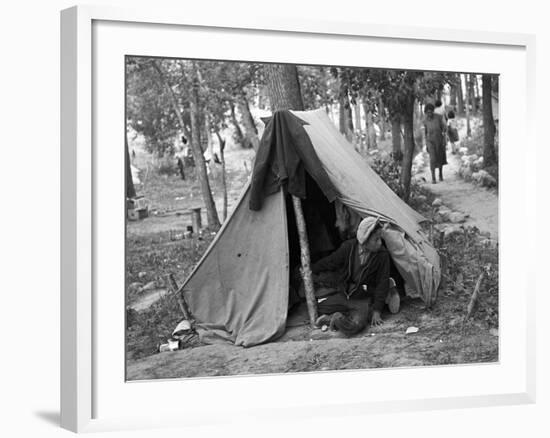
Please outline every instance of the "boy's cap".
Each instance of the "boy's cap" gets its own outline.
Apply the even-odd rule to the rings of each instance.
[[[357,240],[361,244],[365,243],[368,239],[370,235],[376,228],[379,223],[379,219],[374,217],[365,217],[360,223],[357,230],[356,235]]]

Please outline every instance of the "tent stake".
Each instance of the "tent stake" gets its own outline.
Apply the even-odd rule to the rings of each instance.
[[[173,274],[169,274],[168,276],[170,284],[179,306],[185,319],[191,322],[192,320],[191,314],[188,306],[184,299],[183,292],[178,286]]]
[[[304,218],[301,201],[298,197],[292,195],[292,199],[298,232],[301,254],[301,272],[305,290],[306,299],[311,326],[314,329],[317,318],[317,305],[315,297],[310,262],[310,256],[305,219]]]

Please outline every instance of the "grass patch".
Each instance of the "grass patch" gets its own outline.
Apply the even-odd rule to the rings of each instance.
[[[453,298],[453,302],[465,309],[470,299],[478,278],[485,268],[486,275],[481,285],[477,308],[473,316],[474,320],[482,321],[492,328],[497,328],[499,323],[498,314],[498,281],[499,271],[498,244],[494,245],[482,236],[476,227],[467,227],[462,234],[454,234],[448,237],[442,242],[436,244],[436,248],[440,254],[447,258],[447,290],[443,293],[449,298]]]
[[[127,285],[138,282],[145,285],[153,280],[158,288],[167,287],[167,277],[171,272],[175,276],[177,283],[181,285],[201,258],[214,236],[208,234],[203,238],[196,238],[154,245],[149,244],[151,236],[129,237],[126,270]],[[166,342],[179,321],[183,318],[175,299],[167,296],[162,298],[143,311],[138,311],[128,308],[126,316],[127,340],[127,353],[129,359],[138,359],[155,353],[159,343]],[[128,289],[127,294],[127,303],[139,298],[139,293],[135,290]]]

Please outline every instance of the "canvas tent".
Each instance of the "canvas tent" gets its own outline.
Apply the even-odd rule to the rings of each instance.
[[[438,255],[418,225],[424,218],[402,201],[369,166],[353,147],[336,129],[323,110],[303,112],[293,111],[276,112],[267,124],[258,151],[251,180],[245,187],[235,208],[183,286],[185,297],[197,322],[197,330],[204,342],[229,341],[237,345],[253,346],[276,338],[284,333],[289,301],[289,272],[295,266],[299,249],[293,213],[288,200],[290,192],[301,197],[308,228],[308,237],[313,253],[322,240],[319,229],[334,235],[334,204],[338,201],[363,217],[378,216],[384,224],[383,238],[396,268],[404,281],[407,294],[420,297],[430,306],[435,300],[440,280],[440,264]]]

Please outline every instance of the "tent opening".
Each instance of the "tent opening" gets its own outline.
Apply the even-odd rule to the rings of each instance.
[[[352,224],[348,230],[339,230],[337,224],[339,218],[336,209],[336,202],[329,202],[313,178],[306,172],[306,198],[302,200],[302,207],[306,224],[311,264],[330,254],[338,248],[344,240],[355,237],[355,230],[358,223]],[[289,310],[301,302],[301,299],[297,292],[300,285],[295,283],[298,276],[292,275],[301,267],[301,257],[299,240],[294,211],[291,195],[287,194],[285,198],[286,202],[287,228],[289,255],[289,290]],[[398,290],[404,292],[404,280],[398,271],[391,256],[390,275],[396,283]],[[348,208],[342,205],[343,209]]]

